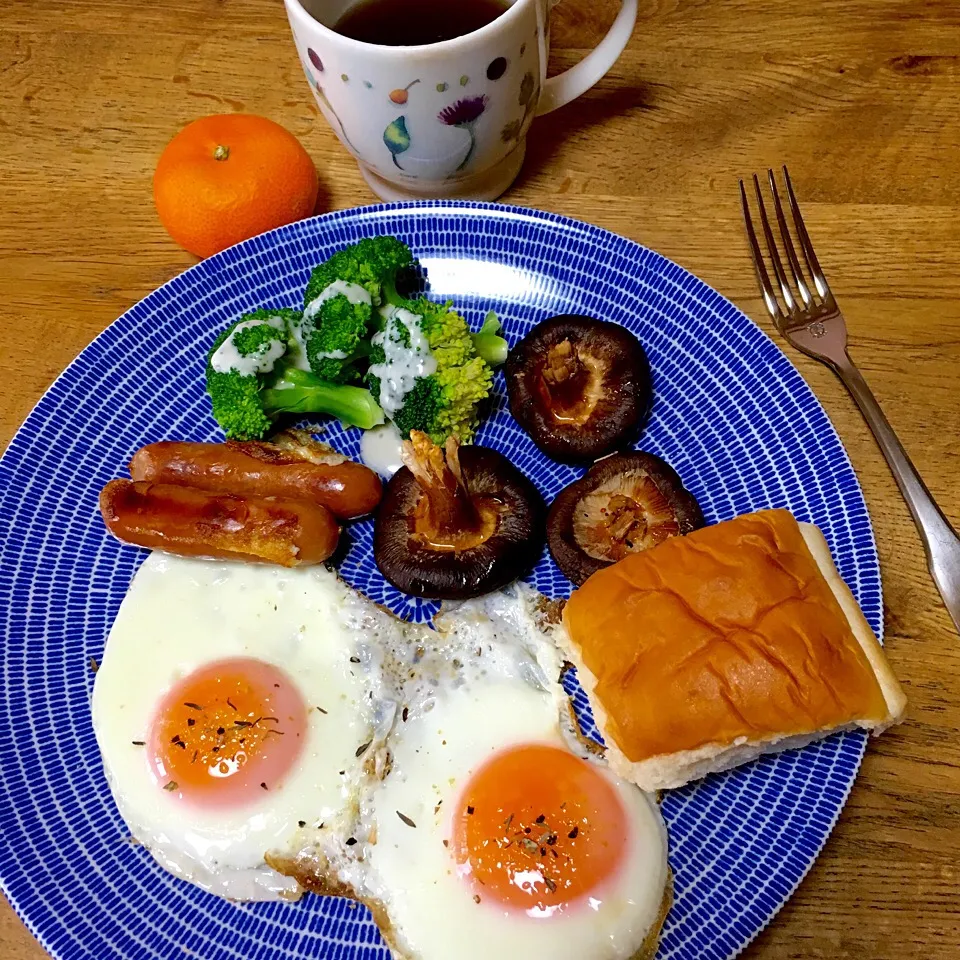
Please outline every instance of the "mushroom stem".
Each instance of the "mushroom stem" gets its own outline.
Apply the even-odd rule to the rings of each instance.
[[[619,548],[633,549],[633,539],[641,539],[645,536],[647,528],[647,519],[643,507],[634,500],[621,494],[617,494],[610,498],[607,510],[607,527],[612,544]]]
[[[541,372],[541,394],[554,419],[560,422],[583,422],[592,412],[599,398],[597,379],[594,370],[568,338],[548,349]]]
[[[413,429],[401,448],[400,457],[417,480],[426,500],[423,523],[430,533],[446,534],[475,529],[480,526],[480,518],[460,469],[459,445],[453,437],[448,437],[445,450],[441,450],[425,433]]]
[[[449,437],[443,450],[432,442],[427,435],[419,431],[412,431],[410,440],[403,443],[400,457],[417,480],[424,495],[421,502],[425,505],[417,511],[417,532],[431,540],[449,542],[455,537],[478,532],[484,527],[484,523],[460,470],[457,439]]]
[[[552,386],[564,383],[580,374],[582,376],[585,371],[577,353],[569,339],[565,339],[549,349],[543,369],[543,376],[547,383]]]

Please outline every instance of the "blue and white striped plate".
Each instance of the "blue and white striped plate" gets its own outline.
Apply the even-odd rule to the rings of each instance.
[[[45,394],[0,461],[0,602],[4,611],[0,713],[4,741],[0,756],[0,881],[16,910],[49,951],[60,960],[96,960],[194,957],[203,960],[302,960],[389,957],[365,909],[339,899],[310,897],[298,904],[233,905],[170,877],[143,850],[131,845],[104,778],[90,720],[91,658],[99,658],[116,611],[143,553],[109,539],[96,509],[98,491],[142,444],[167,438],[218,439],[203,388],[203,350],[230,319],[257,306],[297,306],[311,266],[366,234],[393,233],[407,241],[426,267],[432,294],[453,297],[475,326],[491,306],[513,340],[550,315],[572,311],[620,322],[639,334],[654,370],[655,404],[641,444],[674,465],[712,522],[764,507],[785,507],[823,529],[840,569],[876,632],[882,625],[878,561],[864,500],[846,453],[818,401],[780,350],[737,308],[680,267],[620,236],[554,215],[504,206],[439,202],[359,208],[300,222],[245,242],[195,266],[138,303],[92,343]],[[665,796],[662,808],[669,826],[677,899],[664,931],[660,957],[681,960],[733,957],[769,922],[809,869],[840,812],[864,752],[864,737],[844,734],[797,752],[772,757]],[[579,471],[547,461],[508,416],[500,379],[496,408],[478,439],[507,453],[550,500]],[[355,541],[341,571],[348,581],[405,617],[423,619],[431,607],[396,593],[379,575],[371,559],[368,521],[351,529]],[[548,595],[563,596],[570,587],[545,554],[531,580]],[[331,426],[327,438],[349,455],[358,455],[357,434]]]

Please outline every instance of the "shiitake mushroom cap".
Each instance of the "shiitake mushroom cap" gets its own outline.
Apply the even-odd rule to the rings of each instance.
[[[479,545],[456,551],[438,551],[424,547],[413,535],[413,515],[424,492],[409,467],[402,467],[389,481],[375,519],[373,546],[375,562],[385,578],[401,592],[424,598],[454,600],[474,598],[501,588],[529,572],[538,559],[543,546],[546,507],[536,487],[499,452],[480,446],[463,446],[458,452],[460,470],[471,495],[497,500],[500,507],[498,522],[494,533]]]
[[[704,519],[700,506],[672,467],[656,455],[640,451],[609,456],[598,462],[579,480],[565,487],[551,505],[547,521],[548,547],[559,568],[573,583],[580,585],[594,573],[630,553],[650,548],[668,537],[686,534],[704,525]]]
[[[586,463],[633,444],[653,403],[650,365],[638,337],[619,324],[577,315],[560,315],[536,325],[510,352],[505,369],[510,411],[517,422],[547,456],[564,463]]]

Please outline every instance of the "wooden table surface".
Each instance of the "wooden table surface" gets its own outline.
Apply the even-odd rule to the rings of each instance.
[[[630,46],[610,75],[581,100],[534,124],[524,173],[504,200],[570,215],[622,233],[680,262],[730,298],[769,331],[745,248],[736,193],[737,177],[788,162],[823,264],[848,318],[853,353],[933,493],[955,524],[960,520],[960,9],[956,0],[640,0],[640,22]],[[164,235],[151,202],[151,175],[160,150],[179,127],[203,113],[243,111],[268,115],[299,135],[321,172],[323,209],[343,208],[372,200],[356,169],[316,110],[299,67],[280,0],[0,0],[0,302],[8,334],[0,362],[0,442],[5,443],[54,378],[94,336],[138,299],[195,262]],[[827,369],[791,353],[843,437],[866,494],[879,544],[884,580],[887,650],[910,699],[909,720],[871,745],[855,789],[821,858],[780,915],[744,955],[752,959],[953,960],[960,955],[960,642],[929,579],[915,529],[869,433],[843,388]],[[570,65],[598,40],[615,13],[614,0],[566,0],[555,13],[553,70]],[[45,955],[0,897],[0,958],[34,960]]]

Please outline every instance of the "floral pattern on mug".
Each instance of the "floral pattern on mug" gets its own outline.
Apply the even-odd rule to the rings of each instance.
[[[419,78],[410,82],[406,87],[393,89],[388,95],[391,102],[398,105],[406,105],[409,99],[409,92],[412,87],[420,82]]]
[[[310,78],[317,100],[327,109],[334,119],[339,128],[343,140],[350,148],[356,152],[356,148],[351,141],[339,116],[331,103],[319,81],[310,74],[308,69],[307,73]]]
[[[499,195],[516,175],[522,160],[520,146],[537,111],[548,62],[549,15],[557,0],[510,0],[510,15],[498,20],[497,29],[481,30],[419,50],[359,43],[332,30],[310,13],[316,0],[283,0],[301,59],[308,69],[314,94],[322,111],[341,140],[351,148],[373,190],[382,197]],[[619,15],[587,72],[593,80],[607,70],[628,40],[634,19]],[[582,83],[577,75],[552,77],[550,107],[572,99]]]
[[[532,98],[536,86],[536,82],[532,72],[527,71],[522,79],[518,99],[519,106],[527,106]]]
[[[514,120],[504,125],[501,131],[501,142],[508,143],[518,139],[522,125],[522,120]]]
[[[383,136],[384,144],[390,152],[393,163],[398,169],[402,169],[397,157],[408,150],[412,141],[406,126],[406,120],[404,116],[399,116],[386,127]]]
[[[518,105],[524,108],[523,114],[520,118],[505,124],[501,131],[501,142],[508,143],[517,140],[521,137],[536,108],[539,97],[539,85],[532,72],[527,71],[522,78],[518,94]]]
[[[442,109],[438,115],[438,120],[448,126],[454,126],[466,130],[470,138],[470,146],[465,156],[456,170],[462,170],[469,161],[476,147],[474,128],[476,122],[484,112],[488,101],[485,95],[460,99]]]
[[[452,126],[464,126],[475,122],[483,113],[487,103],[487,98],[484,94],[476,97],[463,98],[442,109],[438,115],[438,119],[444,124]]]

